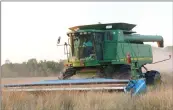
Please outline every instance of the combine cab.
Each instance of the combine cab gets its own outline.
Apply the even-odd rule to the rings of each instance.
[[[150,35],[145,35],[135,34],[137,33],[131,30],[137,25],[125,23],[110,23],[108,24],[95,24],[91,25],[77,26],[69,28],[71,31],[67,33],[68,39],[68,44],[66,41],[63,45],[59,45],[60,41],[59,37],[57,46],[64,46],[64,51],[67,56],[66,69],[59,77],[59,80],[50,83],[49,81],[42,83],[42,85],[61,85],[65,84],[74,85],[78,85],[77,89],[74,87],[70,88],[66,86],[67,88],[62,90],[94,90],[99,87],[99,89],[114,89],[118,90],[120,89],[126,92],[133,90],[133,94],[139,93],[146,90],[146,84],[154,84],[162,79],[158,71],[151,70],[153,71],[148,71],[144,65],[153,63],[152,47],[148,44],[144,44],[144,42],[157,42],[158,47],[164,47],[164,44],[162,36]],[[73,76],[78,74],[80,77],[80,74],[91,74],[92,72],[94,76],[90,78],[80,80],[78,79],[69,79]],[[6,85],[6,87],[15,87],[17,86],[11,85]],[[147,72],[141,72],[143,67]],[[93,89],[87,85],[92,85],[94,84]],[[79,87],[85,83],[84,87],[79,88]],[[32,86],[41,84],[36,83],[32,85]],[[61,90],[63,88],[56,89],[54,90]]]

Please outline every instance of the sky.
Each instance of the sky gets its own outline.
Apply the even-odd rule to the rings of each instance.
[[[63,2],[2,2],[1,6],[1,64],[3,64],[7,59],[14,63],[20,63],[29,59],[34,58],[38,60],[49,60],[58,61],[67,57],[64,54],[63,47],[57,47],[56,44],[58,37],[61,36],[61,43],[67,42],[67,37],[66,33],[69,31],[68,28],[76,25],[95,24],[99,22],[103,23],[122,22],[130,23],[138,25],[134,29],[137,33],[147,35],[160,35],[164,37],[165,46],[173,45],[172,22],[172,3],[166,2],[154,2],[146,2],[142,3],[142,2],[137,3],[133,2],[93,2],[89,3],[85,2]],[[151,45],[156,46],[156,44],[154,43]]]

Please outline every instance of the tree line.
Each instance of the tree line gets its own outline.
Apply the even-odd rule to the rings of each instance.
[[[60,60],[59,62],[52,61],[48,61],[44,60],[45,61],[40,60],[42,61],[38,61],[35,59],[30,59],[26,62],[20,63],[12,63],[9,61],[1,66],[2,70],[2,75],[0,76],[5,77],[43,77],[47,76],[58,75],[64,68],[64,60]]]

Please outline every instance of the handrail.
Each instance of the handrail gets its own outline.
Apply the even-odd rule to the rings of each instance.
[[[65,44],[59,45],[56,46],[64,46],[64,54],[66,54],[67,55],[68,62],[69,60],[69,56],[68,56],[70,53],[68,51],[68,47],[66,46],[70,46],[71,48],[71,45],[66,43],[65,41]],[[67,54],[66,52],[67,49]],[[66,51],[65,49],[66,47]]]

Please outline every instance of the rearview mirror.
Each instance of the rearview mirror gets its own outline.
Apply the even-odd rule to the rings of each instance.
[[[61,39],[60,35],[57,41],[57,44],[59,44]]]

